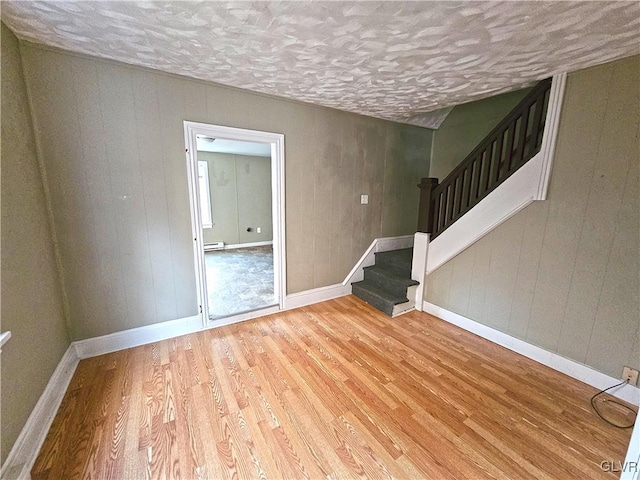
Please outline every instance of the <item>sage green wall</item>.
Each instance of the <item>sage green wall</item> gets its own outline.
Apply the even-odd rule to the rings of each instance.
[[[374,238],[414,233],[417,216],[419,178],[428,175],[432,131],[243,91],[104,60],[23,44],[21,48],[34,117],[34,124],[48,178],[54,221],[67,295],[72,339],[82,339],[196,314],[196,292],[182,121],[186,120],[285,134],[286,162],[285,173],[287,292],[292,293],[341,282]],[[362,193],[369,194],[369,205],[358,204]]]
[[[519,102],[532,89],[528,88],[468,103],[455,106],[439,128],[434,132],[433,147],[430,168],[430,177],[434,177],[442,181]]]
[[[590,366],[614,377],[620,376],[624,365],[640,368],[640,332],[639,283],[640,261],[639,223],[640,201],[638,186],[639,176],[640,56],[569,74],[547,201],[535,202],[427,277],[426,300],[548,350]]]
[[[271,182],[271,158],[198,151],[198,161],[208,161],[209,179],[212,205],[213,227],[204,229],[203,233],[205,244],[222,241],[226,244],[237,244],[270,241],[273,239]],[[257,233],[256,227],[261,227],[261,233]],[[252,228],[252,232],[247,232],[248,227]]]
[[[0,465],[4,462],[14,443],[69,344],[66,332],[62,303],[42,180],[39,168],[17,40],[8,28],[1,24],[1,137],[2,171],[0,187],[1,209],[1,305],[2,331],[11,331],[12,337],[2,349],[1,360],[1,442]]]

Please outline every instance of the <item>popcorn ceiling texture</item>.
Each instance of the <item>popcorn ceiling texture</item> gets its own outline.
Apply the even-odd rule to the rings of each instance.
[[[269,94],[401,122],[429,111],[521,88],[558,72],[573,71],[640,52],[640,2],[210,2],[80,2],[2,1],[2,19],[21,39]]]

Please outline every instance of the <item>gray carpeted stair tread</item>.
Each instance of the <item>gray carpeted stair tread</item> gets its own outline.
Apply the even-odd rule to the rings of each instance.
[[[383,288],[391,291],[395,293],[406,295],[407,288],[414,285],[418,285],[420,283],[410,278],[408,275],[398,273],[397,271],[384,266],[372,265],[374,266],[364,267],[364,280],[375,284]]]
[[[352,283],[352,293],[363,300],[390,316],[394,316],[394,307],[409,302],[407,295],[407,289],[420,283],[411,279],[411,272],[413,248],[375,253],[375,265],[364,268],[364,281]],[[402,307],[398,307],[402,313]]]
[[[373,306],[373,307],[392,317],[393,313],[394,304],[386,300],[371,292],[367,289],[358,285],[354,284],[352,288],[352,293],[356,296]]]
[[[352,283],[352,290],[354,294],[384,312],[391,316],[393,311],[393,307],[398,304],[409,301],[405,292],[404,296],[393,293],[375,284],[365,281]]]
[[[372,274],[378,277],[383,277],[389,281],[396,282],[400,283],[406,286],[418,285],[419,283],[408,275],[403,274],[399,273],[395,270],[386,266],[372,265],[373,266],[364,267],[364,274],[366,280],[368,274]]]

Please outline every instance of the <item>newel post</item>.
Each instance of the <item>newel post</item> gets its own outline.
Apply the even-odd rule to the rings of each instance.
[[[432,192],[438,185],[438,178],[422,178],[421,183],[417,185],[420,189],[420,196],[417,232],[432,233],[432,228],[434,212],[434,203],[432,200]]]

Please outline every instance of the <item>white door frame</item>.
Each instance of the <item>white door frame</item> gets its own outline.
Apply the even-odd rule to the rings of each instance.
[[[184,132],[191,212],[192,231],[194,242],[194,257],[197,287],[197,299],[205,328],[213,323],[209,320],[204,249],[198,190],[196,136],[201,135],[209,137],[249,142],[270,143],[271,147],[272,214],[273,230],[274,292],[278,306],[276,310],[282,310],[286,293],[286,272],[284,178],[284,135],[282,134],[243,129],[188,121],[184,121]],[[247,314],[241,314],[236,317],[232,316],[221,319],[221,323],[230,323],[248,318]],[[254,312],[251,317],[273,311],[274,307]]]

